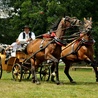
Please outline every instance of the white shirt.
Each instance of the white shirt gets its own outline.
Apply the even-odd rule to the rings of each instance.
[[[11,44],[12,50],[15,51],[20,48],[21,48],[21,45],[16,43],[17,42],[15,42]]]
[[[18,39],[22,44],[22,42],[25,43],[23,42],[27,43],[25,42],[30,38],[29,35],[30,31],[27,35],[25,31],[23,32],[21,32],[18,37]],[[35,36],[34,32],[31,32],[31,37],[34,41],[35,38]],[[23,33],[25,33],[25,38],[23,40]]]

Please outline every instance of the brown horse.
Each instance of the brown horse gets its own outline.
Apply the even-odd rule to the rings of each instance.
[[[74,83],[73,79],[72,78],[69,74],[69,69],[71,65],[75,62],[75,63],[81,61],[85,61],[91,65],[94,69],[96,76],[96,80],[98,83],[98,77],[97,64],[94,59],[94,48],[93,50],[94,41],[92,37],[91,38],[91,34],[92,32],[90,31],[92,26],[92,22],[91,19],[92,21],[91,17],[90,20],[83,19],[85,20],[83,21],[88,22],[86,23],[88,24],[84,23],[84,26],[85,30],[80,33],[80,37],[67,45],[67,46],[62,47],[61,57],[63,62],[66,64],[64,71],[64,72],[67,76],[70,81],[70,82]]]
[[[63,36],[63,35],[66,30],[67,29],[74,25],[76,25],[80,23],[80,21],[76,18],[72,18],[67,16],[67,17],[61,19],[61,21],[60,21],[57,29],[55,34],[57,35],[53,38],[51,38],[51,40],[47,38],[43,39],[36,39],[29,43],[27,47],[27,52],[30,57],[29,57],[31,61],[32,66],[31,67],[32,78],[32,82],[35,83],[35,81],[38,85],[40,83],[37,78],[36,73],[37,68],[38,70],[39,64],[40,64],[44,61],[48,59],[49,60],[50,60],[54,61],[55,65],[55,70],[54,70],[56,73],[56,83],[59,84],[58,69],[58,62],[60,57],[61,51],[61,47],[58,43],[58,40],[62,41],[61,36]]]
[[[91,17],[88,19],[84,18],[84,22],[83,29],[84,29],[88,32],[91,31],[92,27],[92,17]]]

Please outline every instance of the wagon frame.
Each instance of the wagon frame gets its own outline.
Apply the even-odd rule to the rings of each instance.
[[[7,60],[9,61],[6,61],[6,53],[5,52],[1,53],[0,54],[0,78],[1,80],[3,71],[10,72],[12,72],[12,76],[15,81],[21,81],[23,79],[29,79],[31,74],[31,68],[30,57],[27,55],[22,51],[16,51],[16,57],[11,57]],[[39,67],[38,73],[40,77],[40,80],[43,80],[48,81],[50,77],[50,66],[48,66],[52,64],[47,64],[45,61],[44,63],[40,64],[40,69]]]

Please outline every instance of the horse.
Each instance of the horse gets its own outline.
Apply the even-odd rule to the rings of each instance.
[[[51,38],[52,39],[44,38],[45,39],[38,38],[30,42],[27,46],[26,51],[28,55],[31,62],[31,66],[32,80],[33,83],[40,84],[40,83],[37,77],[36,73],[38,68],[41,63],[47,60],[52,60],[55,64],[55,70],[54,70],[56,73],[56,83],[58,84],[60,83],[58,73],[58,62],[60,57],[61,51],[61,47],[58,43],[62,41],[61,36],[63,36],[66,30],[71,27],[77,25],[81,24],[80,23],[80,22],[81,21],[76,18],[71,17],[67,16],[65,17],[63,17],[59,23],[58,26],[57,30],[55,32],[55,37]]]
[[[62,47],[61,58],[64,63],[65,63],[65,67],[64,72],[67,76],[71,83],[76,83],[69,74],[69,70],[71,65],[74,63],[82,61],[84,61],[92,66],[95,72],[96,78],[96,82],[98,82],[98,75],[97,66],[98,68],[96,61],[94,59],[94,47],[93,49],[94,43],[94,39],[92,37],[92,33],[91,31],[92,27],[91,29],[92,25],[92,20],[90,17],[90,20],[88,20],[84,19],[84,26],[85,30],[83,31],[81,31],[80,35],[81,36],[70,43],[66,46]],[[87,23],[87,24],[85,23],[86,21]]]
[[[91,17],[87,19],[84,17],[83,29],[84,29],[88,32],[92,30],[92,17]]]

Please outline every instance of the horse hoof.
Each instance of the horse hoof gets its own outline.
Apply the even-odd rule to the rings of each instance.
[[[55,82],[54,77],[56,77],[52,75],[51,77],[51,81],[54,82]]]
[[[30,81],[33,83],[35,83],[35,80]]]
[[[96,79],[96,82],[98,82],[98,79]]]
[[[58,85],[61,83],[58,81],[55,83]]]
[[[53,82],[55,82],[55,80],[53,79],[50,80]]]
[[[35,83],[38,85],[42,84],[38,81]]]
[[[55,82],[54,78],[51,78],[51,81],[54,82]]]
[[[71,81],[72,84],[76,84],[76,82],[75,81]]]

